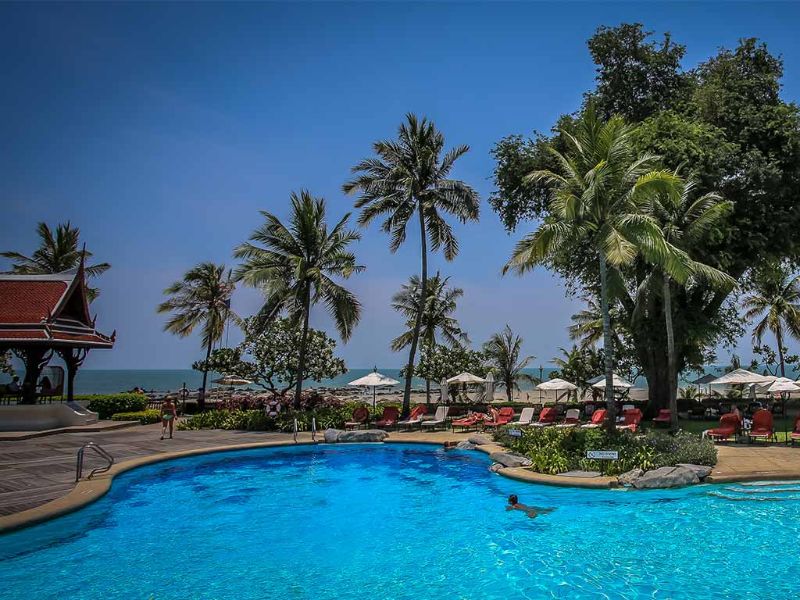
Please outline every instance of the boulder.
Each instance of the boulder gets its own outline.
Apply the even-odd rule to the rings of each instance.
[[[485,436],[476,434],[477,435],[472,435],[468,437],[468,441],[473,444],[477,446],[485,445],[493,443],[490,439],[486,438]]]
[[[341,430],[331,428],[325,430],[324,435],[324,439],[325,443],[336,443],[339,434],[343,432]]]
[[[489,457],[495,462],[501,464],[505,467],[526,467],[532,464],[531,460],[524,456],[516,453],[504,452],[492,452]]]
[[[701,481],[702,480],[712,473],[712,467],[704,465],[698,465],[692,464],[680,463],[676,466],[689,469],[693,471]]]
[[[490,471],[495,473],[505,468],[503,464],[497,463],[493,463],[489,468]]]
[[[476,448],[476,445],[466,440],[465,440],[458,442],[455,447],[456,449],[467,450],[472,450]]]
[[[374,430],[361,430],[340,432],[337,437],[336,441],[340,443],[345,442],[383,442],[388,435],[385,431],[376,429]]]
[[[618,476],[618,481],[620,485],[626,486],[630,486],[644,474],[643,470],[639,468],[635,468],[631,470]]]
[[[654,470],[648,471],[638,478],[634,480],[632,485],[637,489],[672,488],[699,483],[699,478],[694,471],[684,467],[678,466],[676,467],[662,467]]]

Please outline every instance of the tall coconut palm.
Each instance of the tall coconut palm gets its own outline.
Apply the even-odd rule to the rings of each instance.
[[[40,222],[37,226],[37,233],[40,239],[40,246],[30,257],[18,252],[8,251],[0,253],[0,256],[13,260],[12,272],[19,274],[46,274],[57,273],[77,268],[82,258],[89,259],[93,253],[80,248],[80,230],[69,222],[56,225],[55,233],[45,222]],[[90,277],[98,276],[109,269],[111,265],[106,262],[85,267],[86,274]],[[95,288],[87,288],[87,294],[90,301],[94,300],[99,294],[99,290]]]
[[[350,212],[329,229],[326,218],[326,205],[324,199],[314,197],[304,189],[300,194],[291,193],[291,214],[285,226],[276,215],[262,211],[265,223],[252,233],[250,241],[239,246],[235,251],[235,257],[244,260],[236,272],[236,277],[248,285],[260,288],[266,299],[257,317],[261,323],[267,323],[283,311],[302,328],[301,342],[298,348],[298,374],[295,392],[295,407],[300,404],[305,366],[310,313],[312,306],[320,302],[325,304],[343,341],[348,341],[360,318],[361,306],[355,295],[334,280],[335,277],[346,279],[355,273],[363,271],[364,267],[357,264],[355,256],[349,249],[350,244],[360,239],[359,232],[347,229]]]
[[[222,265],[205,262],[194,267],[185,273],[183,277],[164,290],[164,294],[170,297],[157,307],[158,313],[172,313],[163,329],[181,337],[189,336],[199,326],[202,330],[202,342],[206,350],[206,365],[208,361],[214,344],[221,339],[228,319],[236,316],[231,312],[230,302],[234,288],[229,271]],[[205,407],[205,392],[207,385],[208,370],[206,366],[203,371],[202,392],[198,399],[198,408],[202,411]]]
[[[536,171],[527,176],[528,180],[544,182],[550,185],[549,215],[541,226],[518,243],[504,270],[511,270],[520,274],[546,261],[569,243],[585,243],[596,250],[598,262],[604,350],[605,396],[608,415],[606,425],[610,432],[614,432],[615,410],[613,383],[613,338],[610,319],[609,268],[616,269],[632,263],[640,255],[650,262],[663,265],[674,279],[684,281],[688,273],[680,254],[665,241],[659,223],[644,210],[647,200],[654,191],[668,189],[676,183],[673,173],[655,170],[656,156],[637,156],[631,143],[632,127],[616,116],[605,122],[597,117],[594,107],[590,105],[577,123],[574,133],[564,130],[561,135],[568,141],[569,150],[566,154],[550,149],[560,166],[560,172]]]
[[[431,347],[438,343],[437,334],[450,346],[469,343],[469,337],[461,329],[457,321],[452,315],[456,310],[458,298],[463,296],[463,289],[449,286],[449,277],[442,277],[438,271],[427,283],[426,306],[425,304],[419,336],[423,343]],[[405,317],[407,330],[391,342],[392,350],[399,351],[406,348],[412,343],[421,295],[421,280],[415,275],[410,277],[409,282],[403,285],[400,291],[392,297],[392,307]],[[426,399],[430,403],[430,379],[426,378]]]
[[[434,251],[442,249],[446,260],[451,260],[458,254],[458,243],[450,225],[443,216],[448,213],[462,222],[479,219],[479,199],[477,193],[463,181],[448,178],[455,161],[469,150],[467,145],[458,146],[444,153],[444,137],[431,122],[408,113],[406,122],[400,125],[397,140],[377,141],[372,147],[377,157],[365,159],[353,167],[354,178],[342,186],[346,193],[361,192],[354,205],[362,211],[359,218],[360,226],[366,226],[379,217],[385,217],[381,226],[382,230],[391,236],[390,251],[396,252],[405,240],[409,222],[416,216],[419,225],[421,258],[420,287],[420,305],[416,317],[409,352],[403,399],[403,413],[408,414],[410,407],[411,382],[427,292],[427,274],[428,242]]]
[[[784,346],[787,334],[800,340],[800,275],[792,274],[786,266],[779,264],[767,266],[755,273],[753,280],[755,290],[743,300],[743,305],[746,310],[745,319],[750,322],[758,320],[753,331],[753,341],[760,346],[764,334],[768,331],[772,332],[776,339],[781,376],[785,378]]]
[[[518,389],[518,382],[525,380],[532,383],[536,381],[534,377],[523,372],[529,363],[534,360],[534,356],[521,356],[521,351],[523,340],[520,335],[515,335],[507,323],[503,331],[493,334],[483,346],[483,350],[492,368],[497,374],[497,379],[505,388],[508,402],[511,402],[514,389]]]
[[[691,275],[681,284],[688,288],[697,285],[706,285],[718,289],[732,288],[735,284],[735,280],[723,272],[699,261],[692,260],[691,256],[699,245],[718,224],[730,213],[733,204],[724,200],[716,193],[712,192],[696,197],[696,181],[679,182],[670,193],[661,193],[654,195],[653,214],[661,225],[665,240],[685,253],[685,261]],[[667,337],[668,371],[670,388],[669,405],[671,413],[671,429],[674,433],[678,428],[677,400],[678,388],[678,377],[675,351],[672,300],[672,288],[678,285],[663,268],[657,268],[653,273],[655,277],[661,280],[661,293],[664,304],[665,325]]]

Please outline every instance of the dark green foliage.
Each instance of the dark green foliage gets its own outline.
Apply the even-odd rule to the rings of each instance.
[[[111,415],[111,420],[116,421],[138,421],[144,425],[160,422],[160,411],[157,409],[146,409],[146,410],[130,412],[122,412]]]
[[[617,475],[637,467],[647,470],[684,463],[711,465],[716,463],[716,449],[711,441],[687,432],[680,432],[673,436],[665,433],[650,431],[642,435],[633,435],[628,432],[608,434],[604,429],[560,428],[527,428],[519,438],[509,436],[505,427],[494,436],[497,441],[513,451],[524,455],[532,460],[534,471],[549,474],[556,474],[571,470],[599,471],[607,475]],[[587,450],[618,450],[620,459],[616,461],[586,459]]]
[[[121,394],[99,395],[79,395],[74,397],[75,401],[88,401],[87,408],[91,411],[99,413],[99,419],[110,419],[115,413],[141,411],[145,409],[147,404],[147,397],[141,394],[127,393],[119,393]]]

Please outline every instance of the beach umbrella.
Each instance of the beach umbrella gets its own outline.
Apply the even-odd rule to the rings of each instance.
[[[615,373],[612,373],[612,387],[616,389],[628,389],[634,387],[633,384],[624,379]],[[594,389],[605,389],[606,382],[604,374],[589,381]]]
[[[577,390],[577,385],[560,378],[554,378],[538,384],[535,389],[540,390],[545,390],[564,391],[568,392]],[[556,394],[556,403],[558,400],[558,394]]]
[[[449,388],[447,380],[443,379],[440,383],[441,397],[440,403],[447,405],[449,401]]]
[[[224,376],[214,380],[212,382],[220,385],[233,386],[249,385],[253,383],[253,381],[243,378],[236,376],[228,375],[224,375]]]
[[[365,376],[348,383],[348,385],[369,388],[367,387],[372,387],[373,391],[373,408],[376,404],[376,388],[379,387],[393,386],[399,383],[398,381],[393,379],[378,372],[376,368],[373,372]]]
[[[745,385],[771,383],[776,378],[771,376],[765,376],[743,369],[737,369],[712,380],[708,382],[708,385]]]
[[[452,384],[485,384],[487,380],[467,372],[464,372],[451,378],[447,379],[447,383]]]
[[[494,399],[494,390],[495,384],[493,374],[489,372],[485,380],[485,397],[487,403],[491,403]]]
[[[789,420],[786,411],[786,396],[794,392],[800,392],[800,386],[796,384],[793,380],[783,377],[775,378],[775,381],[767,387],[766,391],[772,393],[780,393],[784,424],[784,428],[786,436],[786,440],[788,443]]]

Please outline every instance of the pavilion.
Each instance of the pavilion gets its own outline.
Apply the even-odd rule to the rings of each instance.
[[[32,404],[36,402],[37,395],[36,386],[43,368],[57,352],[67,366],[66,388],[67,401],[72,401],[75,374],[92,348],[110,349],[114,346],[116,331],[109,336],[102,334],[95,329],[95,319],[90,317],[84,265],[82,260],[78,268],[55,274],[22,275],[18,274],[0,274],[0,352],[11,351],[25,363],[25,376],[22,388],[22,403]]]

